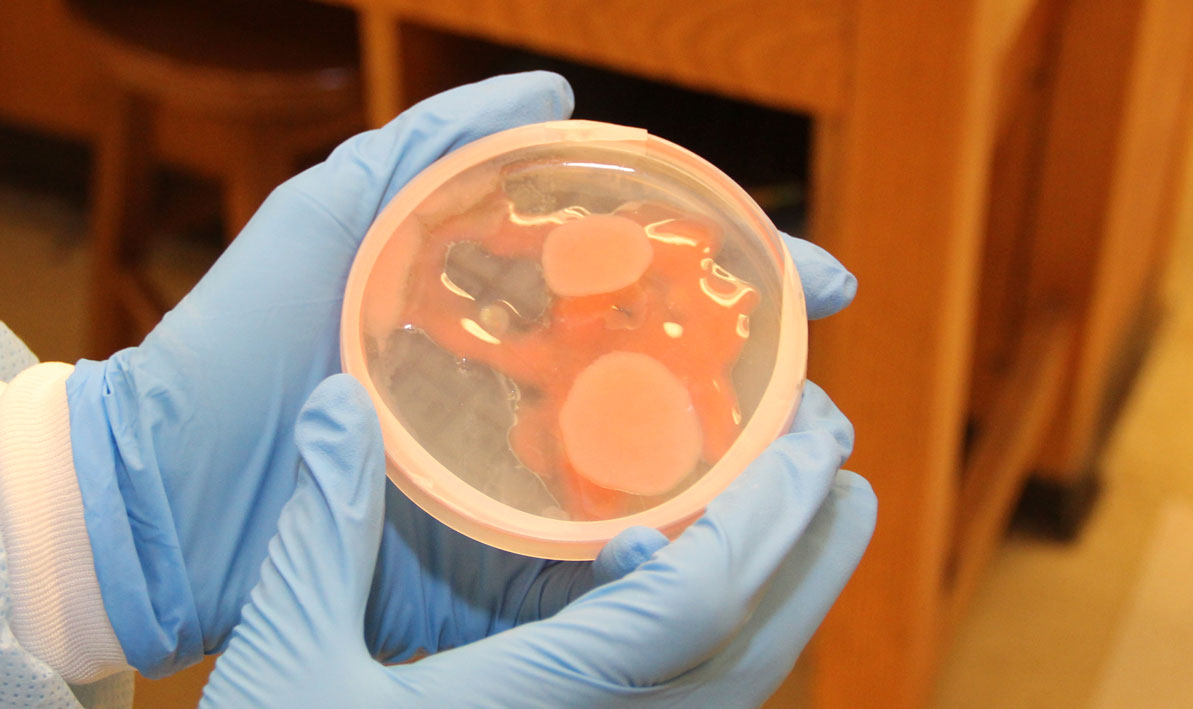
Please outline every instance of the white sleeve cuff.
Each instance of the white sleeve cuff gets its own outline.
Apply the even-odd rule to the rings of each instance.
[[[8,554],[8,572],[12,598],[12,630],[19,643],[73,685],[92,682],[129,667],[104,608],[85,522],[83,505],[72,457],[69,414],[65,383],[74,368],[62,363],[44,363],[22,371],[0,393],[0,528]]]

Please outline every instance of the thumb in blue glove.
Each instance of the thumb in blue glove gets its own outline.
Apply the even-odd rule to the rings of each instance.
[[[229,649],[218,661],[218,668],[204,693],[203,705],[246,706],[343,706],[353,690],[375,682],[377,672],[364,644],[362,633],[365,606],[380,543],[384,505],[385,466],[378,419],[364,389],[350,375],[335,375],[318,385],[299,414],[295,434],[302,462],[295,492],[282,511],[277,535],[271,540],[259,583],[253,591]]]
[[[809,383],[792,435],[782,438],[709,507],[704,517],[635,570],[580,597],[551,618],[525,624],[407,666],[385,667],[370,657],[361,632],[380,540],[383,514],[384,462],[377,417],[361,386],[343,374],[318,386],[299,416],[296,438],[303,461],[299,484],[283,511],[257,586],[204,693],[203,706],[371,706],[383,704],[449,706],[737,706],[761,703],[781,682],[858,562],[873,530],[876,502],[863,479],[837,470],[853,444],[850,425],[819,388]]]

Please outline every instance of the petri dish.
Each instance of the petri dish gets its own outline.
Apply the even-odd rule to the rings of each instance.
[[[642,129],[574,119],[528,125],[474,141],[440,159],[411,180],[383,209],[363,240],[346,285],[341,332],[342,367],[362,381],[376,405],[385,443],[388,477],[414,502],[442,523],[485,544],[529,556],[559,559],[592,559],[615,534],[632,525],[647,525],[674,538],[791,423],[806,372],[807,316],[797,273],[774,225],[741,187],[704,159]]]

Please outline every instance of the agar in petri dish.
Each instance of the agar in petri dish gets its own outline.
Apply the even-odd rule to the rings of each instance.
[[[723,195],[681,160],[642,147],[640,140],[548,140],[480,154],[482,158],[407,194],[405,207],[381,226],[359,276],[355,267],[345,308],[345,369],[364,376],[388,423],[417,454],[397,461],[387,438],[393,479],[428,511],[464,532],[485,538],[508,517],[517,528],[484,540],[519,552],[588,559],[613,527],[574,536],[564,524],[643,519],[653,510],[668,509],[667,518],[651,518],[660,529],[676,514],[689,522],[694,510],[668,505],[692,490],[726,457],[776,384],[776,370],[788,371],[778,405],[764,406],[771,421],[761,436],[769,442],[792,416],[803,374],[803,352],[790,363],[779,361],[780,350],[806,348],[806,332],[794,344],[782,335],[788,321],[803,327],[802,298],[789,259],[765,218],[731,202],[745,193]],[[581,552],[543,550],[571,542],[586,548]],[[518,544],[518,538],[545,535],[547,544]],[[711,495],[704,489],[694,502],[696,514]],[[537,527],[521,515],[548,521]],[[760,222],[771,231],[759,237]]]

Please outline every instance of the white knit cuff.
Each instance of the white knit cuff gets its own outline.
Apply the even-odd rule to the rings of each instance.
[[[21,645],[72,684],[90,683],[129,666],[105,611],[96,574],[89,536],[85,525],[83,503],[73,463],[68,405],[65,384],[74,367],[60,363],[44,363],[22,371],[0,393],[0,528],[8,554],[8,572],[12,598],[12,631]]]

